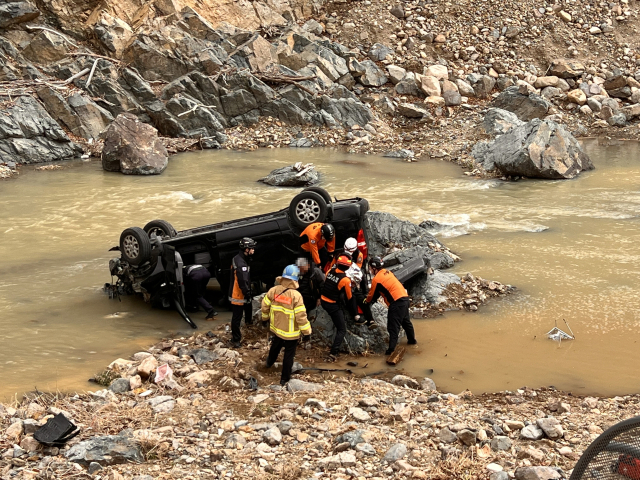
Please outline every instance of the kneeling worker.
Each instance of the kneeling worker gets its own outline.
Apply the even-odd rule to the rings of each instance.
[[[307,226],[300,236],[301,248],[310,254],[311,259],[314,263],[322,268],[326,265],[335,250],[335,229],[331,224],[316,222]]]
[[[321,306],[330,316],[336,328],[336,332],[329,356],[330,361],[336,360],[346,333],[346,324],[343,310],[340,305],[340,302],[343,292],[345,297],[347,307],[349,311],[354,317],[357,323],[360,317],[357,314],[356,300],[352,293],[351,280],[345,273],[351,265],[351,259],[346,255],[340,255],[335,264],[327,274],[322,291],[321,300]]]
[[[389,335],[389,347],[385,354],[390,355],[395,349],[397,345],[400,329],[403,328],[407,336],[409,346],[417,344],[414,331],[409,312],[409,297],[406,289],[393,273],[383,268],[383,263],[380,257],[374,257],[369,260],[369,265],[373,278],[370,291],[365,301],[370,304],[376,301],[381,295],[388,307],[387,324],[387,328]]]
[[[290,379],[293,364],[297,345],[302,332],[304,342],[309,342],[312,329],[308,320],[302,296],[297,290],[298,286],[299,270],[296,265],[290,265],[285,268],[282,276],[276,279],[277,285],[271,288],[263,298],[261,307],[263,323],[270,319],[270,330],[275,336],[271,345],[266,364],[270,368],[275,362],[282,348],[284,348],[283,366],[280,384],[285,385]]]

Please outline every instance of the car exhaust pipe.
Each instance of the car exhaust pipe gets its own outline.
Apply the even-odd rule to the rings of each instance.
[[[174,306],[176,310],[182,317],[193,329],[197,329],[198,328],[196,324],[192,321],[181,305],[176,294],[172,299]]]

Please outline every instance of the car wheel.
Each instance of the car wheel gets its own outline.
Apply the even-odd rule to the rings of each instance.
[[[159,219],[148,222],[143,229],[147,234],[150,238],[152,233],[156,233],[156,236],[163,237],[174,237],[178,234],[175,229],[169,222]]]
[[[142,229],[138,227],[131,227],[124,230],[120,237],[120,250],[123,258],[129,263],[133,265],[139,265],[145,262],[150,258],[151,250],[151,244],[148,234]]]
[[[333,201],[328,191],[323,188],[319,187],[308,187],[304,189],[303,188],[303,192],[309,191],[317,193],[322,196],[325,201],[327,204],[331,204]]]
[[[327,215],[327,204],[321,195],[312,191],[305,191],[295,196],[291,202],[289,209],[289,216],[295,227],[302,228],[306,228],[309,224],[317,222],[324,222]]]

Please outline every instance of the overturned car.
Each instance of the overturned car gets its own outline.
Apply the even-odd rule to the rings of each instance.
[[[251,266],[252,295],[258,295],[270,288],[285,266],[294,262],[302,253],[299,236],[306,226],[315,222],[329,222],[336,228],[336,246],[343,245],[346,238],[355,237],[366,260],[367,254],[367,233],[365,227],[365,215],[369,209],[368,201],[362,198],[332,199],[325,189],[310,186],[294,197],[289,206],[275,212],[178,231],[166,220],[152,220],[143,227],[129,227],[122,232],[118,246],[110,250],[120,252],[120,257],[111,259],[109,265],[111,276],[117,278],[116,282],[104,285],[111,298],[126,294],[140,294],[156,308],[175,308],[192,327],[197,328],[186,312],[182,270],[184,266],[199,264],[208,269],[212,278],[216,278],[223,292],[228,291],[232,258],[238,253],[238,241],[244,237],[252,237],[257,243]],[[404,263],[391,266],[403,283],[424,272],[427,266],[422,258],[416,258]]]

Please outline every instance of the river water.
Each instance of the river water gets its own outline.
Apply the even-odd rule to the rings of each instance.
[[[328,150],[264,150],[248,153],[213,151],[176,155],[162,176],[133,177],[103,172],[98,162],[76,162],[56,171],[25,170],[17,179],[0,184],[0,400],[33,388],[64,391],[92,389],[86,380],[117,357],[126,357],[165,336],[192,332],[176,313],[152,310],[137,297],[109,300],[100,289],[110,279],[107,264],[122,230],[161,217],[180,229],[277,210],[287,205],[296,190],[266,186],[255,181],[275,168],[298,161],[314,162],[323,174],[322,186],[338,197],[362,196],[370,200],[371,210],[384,210],[414,222],[431,219],[446,225],[439,238],[463,259],[453,270],[458,274],[470,273],[519,287],[514,295],[492,301],[475,313],[451,312],[436,320],[414,319],[419,343],[399,367],[411,375],[424,376],[428,371],[441,389],[456,392],[469,388],[474,393],[551,385],[580,394],[618,394],[639,392],[640,286],[640,146],[634,142],[604,147],[591,140],[585,145],[597,168],[572,181],[533,181],[507,182],[466,178],[459,167],[443,161],[408,163],[382,157],[347,155]],[[556,324],[566,330],[563,319],[570,324],[577,340],[559,343],[546,339],[544,334]],[[382,359],[367,358],[368,370],[384,368]],[[197,324],[206,329],[209,325],[197,314]]]

